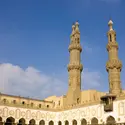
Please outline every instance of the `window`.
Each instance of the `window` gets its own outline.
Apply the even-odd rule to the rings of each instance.
[[[3,99],[3,100],[4,105],[7,101],[6,99]]]
[[[110,35],[110,42],[112,42],[112,37],[110,33],[109,37]]]
[[[31,107],[33,107],[33,103],[31,103]]]
[[[60,105],[60,100],[58,103],[59,107]]]
[[[16,104],[16,100],[13,100],[13,104]]]
[[[24,105],[25,103],[23,100],[22,104]]]
[[[41,108],[41,104],[39,104],[39,108]]]
[[[49,108],[49,105],[47,105],[47,108]]]
[[[79,100],[80,101],[78,97],[77,99],[77,103],[79,104]]]

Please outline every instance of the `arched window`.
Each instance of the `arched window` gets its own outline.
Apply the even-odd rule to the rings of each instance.
[[[86,119],[82,119],[81,121],[81,125],[87,125],[87,123]]]
[[[110,33],[109,37],[110,35],[110,42],[112,42],[112,37]]]
[[[97,125],[98,123],[98,119],[94,117],[93,119],[92,117],[91,124],[93,125]]]
[[[77,125],[77,121],[75,120],[73,120],[72,125]]]
[[[62,125],[62,122],[60,121],[59,120],[58,125]]]
[[[41,104],[39,104],[39,108],[41,108]]]
[[[35,125],[35,121],[36,120],[32,119],[29,121],[29,125]]]
[[[55,122],[51,121],[50,120],[49,125],[54,125],[54,123]]]
[[[65,125],[69,125],[69,123],[66,119],[65,124]]]
[[[107,121],[107,125],[115,124],[115,118],[111,116],[108,117],[106,123]]]
[[[2,121],[2,117],[0,117],[0,125],[3,125]]]
[[[13,104],[16,104],[16,100],[13,100]]]
[[[45,125],[45,121],[43,120],[42,119],[39,123],[39,125]]]
[[[20,120],[19,118],[19,122],[18,125],[25,125],[25,120],[26,119],[22,118]]]
[[[6,119],[5,125],[13,125],[15,121],[16,120],[12,117],[10,117]]]
[[[22,104],[25,105],[25,102],[23,100]]]
[[[3,99],[3,102],[4,104],[8,102],[7,101],[6,99]]]
[[[77,99],[77,104],[81,103],[80,102],[80,99],[78,97]]]
[[[33,107],[33,103],[31,103],[31,107]]]

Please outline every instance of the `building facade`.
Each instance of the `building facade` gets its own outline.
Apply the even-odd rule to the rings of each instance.
[[[67,94],[60,97],[52,96],[42,100],[27,98],[22,97],[18,96],[14,96],[0,93],[0,125],[23,125],[27,124],[32,125],[70,125],[82,125],[93,124],[91,125],[100,124],[106,124],[110,125],[115,124],[125,124],[125,92],[122,88],[120,77],[120,73],[122,68],[122,63],[118,57],[118,44],[116,41],[116,33],[113,28],[113,23],[111,19],[108,24],[109,30],[107,34],[108,38],[107,49],[109,57],[106,65],[106,69],[108,73],[109,85],[109,93],[100,92],[95,90],[81,90],[81,73],[83,69],[83,65],[81,64],[80,53],[82,52],[82,48],[80,44],[80,38],[79,23],[77,22],[72,26],[71,41],[70,40],[69,50],[70,56],[69,63],[67,68],[69,73],[68,89]]]

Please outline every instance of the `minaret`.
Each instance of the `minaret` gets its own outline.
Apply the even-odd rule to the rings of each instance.
[[[68,105],[71,105],[80,103],[81,99],[81,74],[83,67],[82,67],[80,54],[82,50],[80,43],[80,38],[79,23],[77,22],[72,26],[71,41],[69,47],[70,57],[70,61],[68,67],[69,76],[69,80],[67,96],[67,101],[66,101]]]
[[[120,73],[122,68],[122,64],[118,57],[118,43],[116,41],[116,33],[113,29],[113,23],[111,19],[108,24],[109,28],[109,30],[107,34],[108,38],[107,50],[109,54],[109,59],[106,65],[107,73],[108,71],[109,85],[109,93],[114,94],[117,96],[119,96],[121,94],[122,90],[121,86]]]

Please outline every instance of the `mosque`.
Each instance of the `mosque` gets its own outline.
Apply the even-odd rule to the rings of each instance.
[[[116,33],[113,28],[113,23],[111,19],[108,23],[109,29],[107,33],[108,40],[107,41],[108,60],[106,64],[106,69],[108,73],[109,87],[109,93],[100,92],[96,90],[81,90],[81,73],[83,69],[83,65],[81,63],[80,55],[82,51],[82,48],[80,44],[80,38],[79,23],[77,22],[72,26],[72,30],[70,43],[69,48],[70,57],[69,62],[67,69],[69,74],[68,79],[68,90],[66,94],[59,97],[55,96],[51,96],[43,100],[34,99],[26,98],[18,96],[14,96],[0,93],[0,125],[57,125],[85,125],[90,124],[94,125],[101,124],[107,124],[112,125],[114,124],[125,125],[125,90],[122,90],[121,82],[120,78],[120,74],[122,67],[122,63],[118,57],[118,44],[116,41]]]

